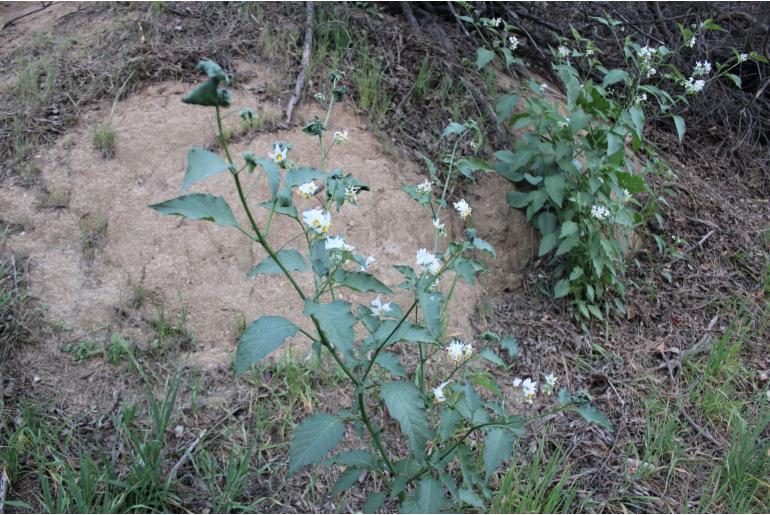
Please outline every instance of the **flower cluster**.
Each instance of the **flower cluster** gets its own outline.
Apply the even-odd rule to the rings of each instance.
[[[437,387],[433,389],[433,393],[435,398],[437,402],[444,402],[446,399],[443,389],[448,385],[450,381],[446,381],[442,383]]]
[[[308,200],[312,196],[318,191],[318,187],[313,180],[309,182],[303,184],[297,188],[298,193],[304,198]]]
[[[527,403],[532,404],[536,395],[537,391],[537,382],[529,378],[523,379],[517,378],[513,380],[513,388],[520,388],[523,395]]]
[[[325,243],[325,247],[327,251],[347,251],[351,252],[356,248],[350,245],[345,242],[343,236],[334,236],[326,239]]]
[[[331,226],[331,217],[330,213],[319,208],[314,208],[303,211],[302,216],[305,223],[308,227],[318,234],[324,237],[328,234],[329,229]]]
[[[428,179],[426,179],[421,183],[416,186],[416,190],[418,193],[425,194],[430,194],[432,191],[432,181]]]
[[[601,205],[594,205],[591,209],[591,215],[598,220],[602,221],[606,219],[610,216],[610,212],[605,206]]]
[[[390,302],[384,304],[381,300],[381,296],[378,295],[375,299],[371,301],[371,305],[370,310],[373,316],[380,318],[392,310]]]
[[[515,52],[519,46],[520,42],[516,36],[509,36],[508,39],[508,45],[512,52]]]
[[[693,71],[693,76],[697,77],[698,76],[705,76],[709,74],[712,70],[712,66],[710,62],[706,61],[698,61]]]
[[[416,264],[422,273],[427,272],[431,273],[432,275],[436,275],[441,268],[441,264],[437,256],[426,249],[423,248],[418,250],[416,254]]]
[[[690,76],[684,83],[685,93],[692,95],[697,94],[702,91],[705,86],[705,82],[702,78],[697,80]]]
[[[463,220],[470,216],[472,209],[467,202],[462,198],[460,201],[453,203],[455,209]]]
[[[569,57],[570,53],[571,53],[569,48],[565,46],[559,46],[557,50],[559,57],[564,58],[565,58]]]
[[[453,339],[446,348],[448,355],[452,360],[457,362],[469,357],[473,354],[473,348],[471,343],[467,343],[456,339]]]
[[[334,144],[338,145],[342,145],[349,141],[348,129],[342,129],[344,130],[334,132],[333,138]]]

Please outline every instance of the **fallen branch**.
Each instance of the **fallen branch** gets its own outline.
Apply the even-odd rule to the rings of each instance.
[[[286,111],[286,125],[290,125],[295,106],[299,102],[304,85],[308,66],[312,49],[313,29],[315,6],[314,2],[308,1],[306,4],[306,25],[304,45],[301,61],[301,68],[298,75],[294,93],[288,103]]]
[[[41,2],[42,6],[39,8],[16,17],[3,24],[2,28],[0,30],[3,30],[12,25],[17,21],[22,19],[28,16],[42,11],[47,9],[55,3],[53,2]]]

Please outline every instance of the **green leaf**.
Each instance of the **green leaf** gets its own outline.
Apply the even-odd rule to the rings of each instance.
[[[544,186],[551,199],[557,206],[561,207],[563,202],[565,186],[565,177],[561,174],[554,174],[545,177]]]
[[[178,215],[193,220],[206,220],[211,221],[221,226],[238,226],[231,209],[223,197],[215,196],[208,194],[202,194],[198,193],[179,197],[156,204],[150,205],[149,207],[163,214],[170,215]]]
[[[386,499],[386,495],[381,492],[374,492],[368,496],[366,501],[363,507],[363,513],[368,514],[374,514],[378,512],[380,508],[384,503]]]
[[[330,263],[328,253],[322,240],[313,240],[311,244],[310,257],[313,270],[318,276],[324,276],[329,271]]]
[[[196,70],[205,72],[208,77],[215,80],[219,82],[224,82],[226,85],[229,81],[229,78],[224,72],[219,64],[212,60],[206,59],[198,62],[196,66]]]
[[[320,461],[326,454],[337,446],[344,433],[344,422],[341,418],[325,413],[318,413],[307,417],[302,421],[294,432],[293,439],[289,452],[289,464],[288,475],[291,476],[304,466]]]
[[[507,352],[511,359],[517,359],[519,355],[519,346],[517,341],[513,338],[509,336],[501,338],[500,344]]]
[[[368,292],[385,293],[387,294],[392,293],[392,290],[370,274],[366,272],[356,271],[349,271],[338,269],[334,275],[334,279],[337,284],[358,292],[364,293]]]
[[[633,122],[635,130],[637,137],[641,138],[643,137],[644,121],[645,119],[644,112],[641,107],[637,106],[633,106],[629,108],[629,113]]]
[[[459,497],[461,501],[480,510],[484,511],[485,505],[482,499],[470,488],[464,488],[459,491]]]
[[[611,156],[615,154],[620,151],[623,147],[623,142],[622,138],[618,135],[612,132],[607,132],[607,144],[608,142],[607,151],[607,155]]]
[[[355,336],[353,327],[356,321],[356,319],[352,313],[350,303],[343,300],[336,300],[329,303],[321,304],[315,302],[311,300],[306,300],[304,307],[304,314],[308,316],[312,316],[317,319],[321,329],[331,343],[337,348],[339,348],[348,359],[352,359],[352,352]]]
[[[239,376],[253,365],[283,344],[286,339],[295,335],[298,330],[297,326],[285,318],[278,316],[265,316],[251,323],[239,340],[234,363],[234,376]]]
[[[494,52],[489,50],[485,48],[478,48],[477,51],[476,67],[480,70],[488,64],[493,60],[495,56]]]
[[[528,205],[530,200],[530,196],[529,192],[515,191],[509,191],[506,198],[508,203],[511,207],[519,209],[524,207]]]
[[[193,105],[208,106],[230,107],[230,92],[223,87],[219,87],[219,81],[212,78],[198,86],[180,100],[184,103]]]
[[[538,256],[542,257],[555,248],[558,242],[558,236],[555,232],[549,234],[542,237],[540,242]]]
[[[461,134],[467,127],[463,124],[458,123],[449,121],[451,122],[445,127],[442,133],[442,138],[447,137],[451,135]]]
[[[554,298],[558,299],[567,295],[570,290],[569,283],[567,280],[561,279],[555,284],[554,289]]]
[[[339,476],[329,493],[330,496],[335,496],[350,489],[356,482],[363,472],[362,469],[356,468],[346,468]]]
[[[414,455],[422,458],[425,454],[425,445],[431,434],[421,392],[410,382],[398,381],[381,384],[381,394],[390,416],[398,421],[402,432],[406,435]]]
[[[341,452],[325,460],[325,463],[330,464],[336,464],[348,467],[354,467],[358,468],[371,469],[375,467],[376,460],[370,452],[360,449],[354,449]]]
[[[472,244],[475,249],[480,250],[486,252],[490,254],[496,259],[496,253],[493,247],[490,243],[485,240],[481,239],[482,238],[473,237]]]
[[[613,69],[606,74],[603,81],[602,86],[605,88],[610,85],[614,84],[618,82],[625,81],[628,75],[626,71],[621,69]]]
[[[678,138],[680,142],[683,141],[684,135],[685,135],[686,127],[684,119],[680,116],[676,115],[672,115],[673,120],[676,128]]]
[[[441,315],[444,298],[442,293],[438,292],[431,292],[419,291],[417,296],[420,308],[422,309],[425,320],[425,324],[430,332],[434,337],[438,337],[441,333]]]
[[[304,184],[314,180],[324,178],[326,177],[326,173],[320,170],[307,167],[293,168],[285,173],[285,185],[290,188]]]
[[[229,169],[231,166],[218,155],[193,145],[187,154],[185,175],[181,186],[180,191],[184,191],[191,185],[211,176],[216,175]]]
[[[379,343],[389,345],[401,341],[406,341],[412,343],[430,343],[435,341],[435,339],[428,330],[423,327],[413,324],[407,321],[402,322],[395,332],[393,332],[399,321],[396,320],[385,320],[377,330],[375,336],[375,340]],[[393,334],[386,343],[384,339],[393,333]]]
[[[577,406],[575,409],[584,419],[590,423],[594,423],[610,431],[614,431],[613,425],[606,416],[606,415],[592,405]]]
[[[439,436],[442,441],[446,441],[453,435],[463,418],[461,414],[455,410],[450,408],[448,408],[442,411],[439,424]]]
[[[495,107],[497,123],[505,123],[512,115],[519,102],[519,97],[516,95],[501,95],[498,99]]]
[[[505,366],[504,362],[495,352],[488,348],[484,348],[479,354],[479,356],[501,367]]]
[[[266,201],[260,203],[259,206],[283,215],[296,219],[298,218],[298,213],[291,198],[283,196],[280,193],[274,200]]]
[[[562,238],[569,236],[578,232],[579,227],[574,221],[568,220],[563,223],[561,227],[560,236]]]
[[[587,307],[590,313],[594,315],[594,317],[598,319],[599,320],[603,320],[603,317],[601,312],[598,307],[594,304],[588,304]]]
[[[374,362],[389,371],[393,376],[406,378],[406,371],[395,354],[384,351],[379,353]]]
[[[276,251],[276,256],[278,260],[290,273],[294,271],[301,272],[306,270],[307,266],[302,256],[297,250],[290,249]],[[269,256],[249,271],[247,277],[254,277],[259,274],[282,274],[283,272],[273,258]]]
[[[280,170],[277,164],[272,159],[262,158],[257,158],[256,162],[265,172],[267,177],[269,188],[273,198],[276,196],[280,183]]]
[[[639,175],[623,172],[616,172],[616,176],[620,187],[628,190],[632,194],[642,193],[647,191],[647,185],[643,177]]]
[[[577,246],[580,242],[580,238],[576,235],[572,235],[561,241],[559,246],[556,252],[556,256],[559,256],[563,254],[568,252]]]
[[[401,505],[401,513],[417,513],[428,514],[439,513],[445,501],[445,493],[443,485],[438,481],[429,477],[423,477],[418,484],[415,494],[411,495],[405,499]]]
[[[485,439],[483,459],[484,463],[485,478],[488,480],[492,474],[500,467],[505,460],[511,456],[515,439],[514,435],[506,429],[496,427],[489,430]]]

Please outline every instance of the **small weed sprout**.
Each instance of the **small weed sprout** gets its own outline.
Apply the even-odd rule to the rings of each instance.
[[[334,223],[338,211],[365,205],[369,186],[330,164],[330,157],[353,135],[329,125],[333,108],[346,92],[341,73],[331,73],[325,118],[316,117],[302,129],[318,144],[321,168],[296,165],[290,158],[292,144],[277,141],[266,158],[247,151],[239,160],[231,154],[222,124],[222,109],[230,107],[229,76],[213,61],[202,61],[198,66],[209,78],[182,99],[186,103],[214,108],[222,156],[194,147],[189,151],[183,189],[214,174],[230,174],[248,225],[240,225],[224,197],[200,193],[188,194],[149,206],[160,213],[211,222],[240,231],[268,254],[247,275],[281,275],[304,304],[302,313],[309,319],[304,328],[281,316],[264,316],[245,326],[234,357],[234,373],[237,378],[293,337],[307,338],[317,353],[327,353],[337,365],[341,378],[350,385],[351,406],[335,412],[315,412],[297,425],[289,451],[288,475],[314,464],[345,467],[332,491],[335,495],[349,489],[363,473],[380,479],[381,491],[369,492],[364,511],[375,512],[389,496],[398,502],[402,510],[432,513],[468,505],[483,511],[493,500],[490,482],[505,461],[511,457],[516,439],[526,431],[528,423],[554,411],[571,410],[611,431],[611,423],[583,396],[572,396],[564,388],[550,397],[557,378],[527,378],[501,387],[490,375],[470,366],[479,357],[507,370],[501,351],[512,360],[518,356],[518,345],[512,337],[487,332],[459,341],[447,335],[448,305],[458,280],[473,282],[485,268],[484,259],[496,257],[494,248],[476,234],[472,206],[465,201],[450,204],[447,196],[459,175],[472,176],[479,168],[478,161],[457,155],[463,141],[478,141],[479,129],[475,122],[451,122],[440,137],[453,148],[441,165],[425,159],[430,176],[424,183],[403,185],[403,191],[425,209],[425,225],[434,231],[428,248],[414,249],[396,268],[404,279],[398,287],[411,298],[404,307],[394,301],[394,290],[374,275],[376,257],[360,253]],[[383,416],[395,419],[411,451],[405,456],[388,447]],[[339,452],[327,458],[341,443],[348,427],[367,437],[365,448]],[[292,380],[289,367],[285,372],[286,384],[312,409],[312,388],[301,378]],[[270,233],[273,216],[284,216],[296,226],[296,235]],[[450,240],[443,221],[456,216],[466,227],[459,240]],[[302,288],[294,276],[305,273],[313,275],[313,290]],[[349,292],[371,295],[370,301],[356,305],[345,299]],[[415,366],[407,369],[394,349],[413,354]],[[253,211],[257,207],[268,211],[265,222],[259,223]],[[262,179],[263,188],[244,188],[244,181]],[[549,389],[541,395],[539,385],[545,380]],[[300,250],[287,244],[302,241]],[[458,459],[462,467],[449,466]]]
[[[104,120],[95,125],[91,130],[91,141],[94,148],[96,150],[100,153],[101,157],[105,159],[111,159],[114,157],[115,145],[115,133],[110,120]]]

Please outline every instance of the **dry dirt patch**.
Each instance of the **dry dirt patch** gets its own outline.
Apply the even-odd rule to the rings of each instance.
[[[168,82],[148,88],[116,106],[113,121],[116,133],[115,159],[104,161],[92,147],[87,126],[74,131],[38,157],[43,189],[67,193],[68,207],[46,208],[36,193],[6,182],[0,190],[3,218],[26,225],[27,230],[8,237],[7,244],[12,250],[30,257],[30,283],[33,294],[47,304],[49,319],[63,324],[76,333],[85,333],[113,319],[115,307],[131,295],[132,288],[138,285],[158,298],[169,312],[189,308],[189,324],[198,342],[189,360],[204,367],[231,362],[238,316],[248,321],[269,313],[300,321],[301,305],[286,281],[274,276],[248,279],[245,273],[265,255],[237,232],[206,223],[160,216],[146,205],[179,195],[185,155],[191,144],[205,146],[213,142],[214,119],[211,111],[180,103],[180,97],[190,86]],[[430,216],[400,191],[400,185],[424,179],[413,162],[385,157],[380,145],[349,107],[339,106],[333,118],[333,128],[348,128],[352,141],[332,152],[331,163],[370,185],[373,191],[360,194],[360,206],[333,213],[332,234],[342,234],[362,254],[376,256],[374,271],[393,287],[402,280],[391,264],[413,264],[416,249],[432,245]],[[498,286],[511,278],[529,256],[528,234],[515,233],[524,227],[520,217],[499,214],[507,189],[501,188],[497,178],[488,177],[470,198],[483,236],[502,248],[493,283]],[[235,144],[236,154],[248,150],[265,156],[276,139],[295,144],[290,157],[298,163],[319,166],[315,140],[297,129],[259,134],[252,140]],[[469,339],[475,335],[469,323],[482,289],[459,281],[452,300],[455,316],[449,327],[451,333]],[[239,215],[231,177],[223,174],[192,188],[224,196]],[[297,224],[279,216],[271,227],[271,236],[277,247],[300,234]],[[274,110],[278,107],[258,104],[252,96],[236,92],[233,107]],[[321,110],[311,106],[297,111],[298,120],[310,119]],[[300,275],[300,284],[309,290],[312,280],[309,273]],[[95,250],[90,244],[94,226],[104,234],[96,234]],[[394,299],[404,305],[408,298],[397,294]],[[255,208],[264,221],[268,211]],[[264,200],[257,188],[252,198]],[[355,301],[367,302],[368,297],[354,296]],[[51,341],[49,351],[54,352],[56,343]],[[227,119],[237,123],[237,113]],[[452,231],[462,230],[455,221]]]

